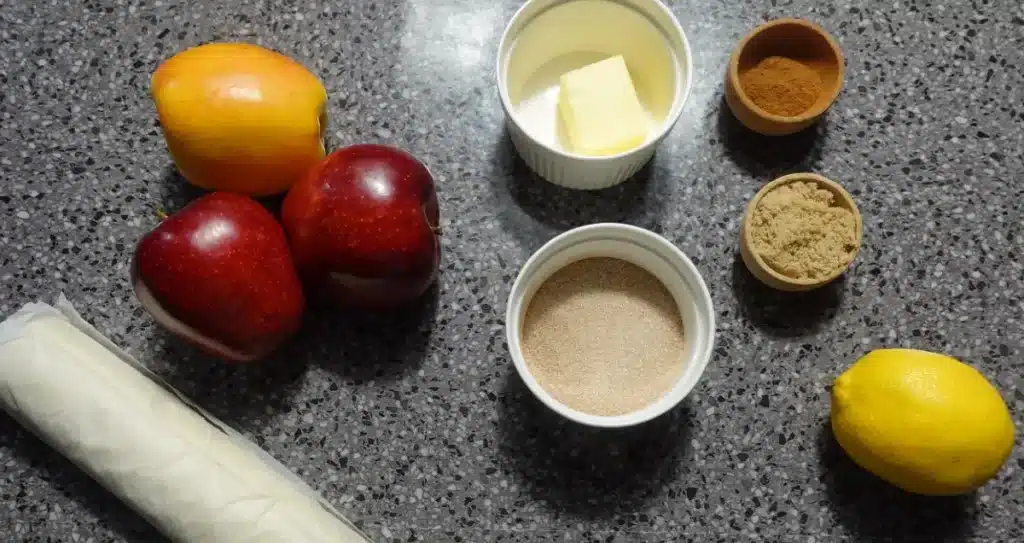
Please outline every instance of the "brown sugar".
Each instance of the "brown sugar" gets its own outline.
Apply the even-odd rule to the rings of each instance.
[[[680,312],[672,295],[658,279],[646,270],[623,260],[611,258],[588,258],[571,264],[556,272],[542,284],[530,302],[525,313],[521,336],[522,351],[527,366],[542,388],[561,403],[584,413],[602,416],[622,415],[639,410],[657,401],[672,389],[683,372],[686,341]]]
[[[741,73],[739,77],[742,90],[751,101],[760,108],[771,114],[788,117],[797,116],[811,108],[817,100],[823,88],[820,76],[814,69],[803,63],[786,57],[773,56],[764,59],[755,66]]]
[[[824,277],[847,266],[856,254],[859,243],[855,216],[851,210],[835,205],[835,196],[831,191],[821,188],[813,181],[784,184],[770,191],[759,200],[750,219],[751,246],[767,265],[780,274],[796,279],[815,279]]]

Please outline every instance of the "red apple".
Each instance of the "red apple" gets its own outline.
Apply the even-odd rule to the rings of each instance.
[[[371,309],[387,309],[410,301],[422,295],[436,277],[440,257],[439,212],[433,179],[425,165],[406,152],[389,146],[365,144],[346,147],[333,152],[291,188],[283,203],[282,220],[290,242],[297,268],[310,293],[321,293],[342,304]]]
[[[298,329],[305,303],[302,288],[290,256],[285,234],[270,212],[249,197],[231,193],[218,192],[203,196],[167,218],[141,239],[136,249],[132,266],[132,282],[137,297],[145,309],[165,328],[211,354],[229,361],[244,362],[264,357]]]

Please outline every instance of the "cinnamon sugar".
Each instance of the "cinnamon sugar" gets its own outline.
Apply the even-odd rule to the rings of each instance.
[[[672,389],[683,372],[686,342],[681,315],[672,295],[654,275],[632,263],[612,258],[588,258],[563,267],[544,282],[529,302],[522,327],[521,344],[526,365],[543,389],[560,402],[579,411],[598,416],[617,416],[637,411],[657,401]]]

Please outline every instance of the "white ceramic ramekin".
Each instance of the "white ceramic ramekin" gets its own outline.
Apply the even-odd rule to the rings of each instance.
[[[554,238],[533,254],[521,270],[510,292],[506,312],[506,333],[508,346],[517,372],[530,390],[540,401],[556,412],[569,419],[585,425],[611,428],[632,426],[652,419],[671,409],[687,396],[699,380],[712,354],[715,331],[715,318],[712,300],[703,278],[695,266],[683,252],[661,236],[638,227],[613,223],[601,223],[576,228]],[[610,257],[624,260],[643,268],[658,278],[674,297],[683,320],[687,346],[683,372],[673,388],[661,398],[643,409],[619,416],[599,416],[582,412],[565,405],[547,393],[530,372],[521,350],[520,331],[528,305],[539,287],[556,271],[574,262],[592,257]]]
[[[515,148],[530,168],[552,183],[575,189],[602,189],[618,184],[637,172],[652,158],[657,147],[677,121],[691,86],[692,61],[689,44],[678,20],[660,0],[528,0],[517,12],[506,27],[499,46],[497,61],[497,81],[511,139]],[[561,74],[619,53],[625,58],[638,94],[656,126],[642,146],[616,155],[596,157],[578,155],[567,151],[560,144],[556,95],[542,90],[550,91]],[[539,107],[525,107],[526,102]]]

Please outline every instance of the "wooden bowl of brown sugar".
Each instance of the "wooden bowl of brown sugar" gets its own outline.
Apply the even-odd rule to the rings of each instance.
[[[863,225],[861,215],[855,202],[848,192],[836,182],[814,173],[797,173],[780,177],[763,187],[749,203],[740,228],[740,252],[745,265],[755,277],[768,286],[785,291],[807,291],[824,286],[842,275],[856,257],[861,244]]]
[[[835,101],[842,87],[845,65],[843,54],[834,38],[814,23],[799,19],[777,19],[759,26],[741,40],[730,58],[726,78],[726,101],[734,116],[749,129],[767,136],[787,135],[803,130],[817,121]]]

